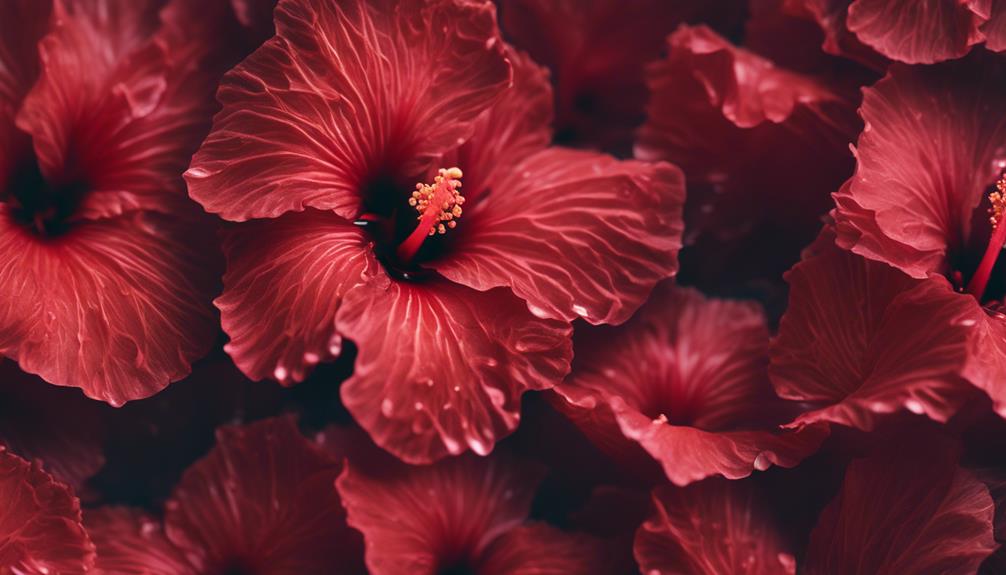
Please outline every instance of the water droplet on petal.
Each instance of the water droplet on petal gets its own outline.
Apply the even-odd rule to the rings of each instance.
[[[589,315],[587,310],[583,305],[574,304],[571,309],[578,315],[582,317],[586,317]]]
[[[274,371],[274,375],[275,379],[282,382],[287,378],[288,372],[286,368],[282,365],[278,365]]]
[[[755,458],[754,463],[754,468],[760,471],[765,471],[771,467],[771,462],[767,456],[763,452]]]
[[[338,357],[341,353],[343,346],[343,339],[341,335],[335,332],[330,338],[328,344],[328,350],[330,354],[334,357]]]
[[[393,402],[389,398],[385,398],[381,404],[381,410],[382,414],[386,417],[390,417],[393,412]]]
[[[541,319],[548,319],[549,317],[547,312],[543,309],[533,304],[529,303],[528,302],[527,307],[532,314]]]
[[[909,399],[905,401],[905,407],[911,412],[916,414],[920,414],[924,413],[924,407],[921,402],[915,399]]]
[[[469,438],[468,441],[469,445],[474,452],[479,455],[484,456],[490,452],[488,446],[480,440],[476,438]]]
[[[188,169],[185,173],[185,175],[194,178],[205,178],[209,176],[209,172],[204,169],[195,167]]]

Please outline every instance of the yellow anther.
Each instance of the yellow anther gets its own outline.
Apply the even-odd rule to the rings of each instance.
[[[995,229],[1002,220],[1003,215],[1006,210],[1006,175],[1004,175],[996,182],[996,191],[990,193],[988,197],[992,206],[988,210],[990,222]]]

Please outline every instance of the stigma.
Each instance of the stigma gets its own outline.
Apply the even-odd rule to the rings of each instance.
[[[989,220],[993,229],[988,245],[979,265],[967,287],[967,291],[980,301],[990,278],[995,263],[1006,242],[1006,225],[1002,225],[1003,216],[1006,212],[1006,174],[1003,174],[997,182],[995,190],[988,195],[990,206],[988,210]]]
[[[397,248],[398,259],[408,263],[414,257],[427,237],[445,233],[449,229],[454,229],[463,212],[462,206],[466,200],[459,191],[463,174],[459,167],[440,168],[432,184],[418,183],[408,202],[418,213],[417,219],[419,223],[413,232]]]

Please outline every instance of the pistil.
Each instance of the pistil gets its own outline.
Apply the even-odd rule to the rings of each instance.
[[[991,205],[989,209],[989,219],[993,227],[989,243],[977,269],[967,286],[967,292],[980,301],[983,295],[998,257],[1006,242],[1006,226],[1002,223],[1003,217],[1006,212],[1006,175],[1003,175],[996,184],[996,190],[988,195]]]
[[[397,248],[398,259],[404,263],[410,262],[428,237],[438,234],[445,234],[447,230],[456,227],[456,221],[462,214],[462,205],[466,199],[457,191],[461,186],[462,171],[456,167],[440,169],[432,184],[419,183],[409,199],[409,204],[414,207],[419,214],[417,218],[419,222],[416,228]]]

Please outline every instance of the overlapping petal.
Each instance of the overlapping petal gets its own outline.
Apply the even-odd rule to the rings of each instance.
[[[722,300],[708,300],[695,291],[663,285],[633,319],[618,328],[598,328],[578,334],[573,375],[556,390],[576,408],[601,412],[591,417],[574,414],[574,420],[593,434],[592,426],[606,428],[610,440],[612,423],[617,425],[624,437],[638,443],[662,465],[666,476],[680,486],[717,474],[733,479],[747,476],[755,469],[763,470],[773,464],[790,467],[815,450],[828,432],[821,425],[790,433],[771,430],[786,409],[771,390],[766,373],[768,334],[763,312],[753,304]],[[603,447],[618,453],[626,448],[615,440]]]
[[[945,422],[969,396],[971,389],[963,377],[968,360],[969,342],[977,327],[976,307],[970,296],[955,293],[943,278],[915,280],[887,265],[866,260],[834,245],[834,234],[827,228],[798,264],[785,276],[790,285],[790,303],[772,347],[770,373],[778,394],[789,399],[815,403],[822,407],[799,416],[797,424],[825,420],[870,430],[874,426],[877,415],[905,409]]]
[[[515,430],[519,419],[520,396],[525,390],[550,388],[568,373],[571,357],[570,326],[564,322],[534,318],[521,300],[504,288],[480,292],[436,278],[421,282],[372,282],[348,292],[335,318],[340,333],[359,347],[354,375],[342,385],[343,403],[380,446],[411,463],[428,463],[450,454],[457,454],[469,448],[482,455],[489,453],[497,439]]]
[[[201,218],[164,216],[147,212],[135,212],[114,218],[82,222],[65,235],[48,241],[37,237],[14,220],[8,208],[0,207],[0,326],[0,351],[17,361],[23,369],[56,384],[78,386],[89,396],[116,405],[153,394],[189,373],[191,362],[206,353],[214,341],[217,321],[208,297],[217,290],[217,268],[212,227]]]
[[[802,571],[812,575],[837,573],[868,574],[975,572],[980,564],[997,547],[993,537],[993,502],[986,487],[969,472],[956,466],[948,456],[936,449],[928,449],[924,455],[917,450],[914,457],[879,455],[854,461],[849,466],[840,493],[822,513],[812,534]]]
[[[812,76],[791,72],[756,54],[736,47],[707,28],[682,26],[668,38],[669,57],[648,68],[647,81],[651,93],[647,121],[638,132],[635,153],[642,161],[670,160],[684,170],[689,188],[685,216],[688,230],[682,255],[685,280],[708,289],[776,277],[799,257],[799,248],[814,239],[822,215],[831,207],[830,194],[852,173],[853,161],[847,146],[859,129],[851,96]]]
[[[682,230],[681,211],[684,200],[684,184],[681,172],[669,164],[620,161],[595,153],[552,148],[528,157],[498,180],[482,204],[467,208],[463,225],[456,229],[459,248],[429,264],[448,279],[481,290],[508,285],[536,316],[569,320],[580,317],[591,323],[622,323],[639,307],[657,282],[675,274]]]
[[[302,213],[291,213],[274,220],[255,221],[233,225],[225,233],[224,250],[227,262],[223,293],[215,302],[221,313],[222,327],[231,339],[226,349],[240,369],[252,379],[272,378],[284,384],[300,382],[314,365],[340,356],[342,345],[335,323],[336,312],[346,292],[364,281],[387,282],[361,229],[332,213],[309,210]]]
[[[366,543],[366,562],[371,574],[381,575],[409,572],[418,575],[467,570],[477,572],[486,552],[497,539],[520,525],[526,518],[541,474],[538,468],[511,458],[498,455],[481,458],[469,454],[423,467],[400,466],[375,474],[364,474],[350,463],[336,483],[347,510],[349,524],[363,533]]]
[[[54,573],[73,575],[86,573],[94,563],[94,547],[82,525],[79,502],[69,488],[38,467],[5,450],[0,445],[0,501],[5,502],[0,508],[0,566],[28,575],[44,575]]]
[[[588,535],[567,533],[543,523],[530,523],[515,528],[501,535],[488,549],[478,569],[479,575],[608,575],[619,572],[619,567],[609,550],[610,543]]]
[[[1006,64],[997,56],[979,51],[963,60],[926,67],[893,66],[886,78],[864,91],[864,100],[860,112],[867,125],[855,149],[859,165],[851,182],[834,195],[837,205],[835,215],[840,245],[866,257],[893,265],[913,277],[922,278],[932,272],[948,273],[956,268],[971,234],[972,213],[981,200],[983,192],[996,180],[1006,153],[1006,114],[1001,112],[1006,102]]]
[[[667,486],[656,489],[652,495],[654,510],[650,518],[641,525],[636,533],[634,552],[642,572],[651,575],[668,575],[682,573],[709,575],[732,573],[791,575],[796,572],[796,561],[772,522],[768,510],[762,508],[756,493],[749,483],[733,483],[722,480],[709,480],[683,489]]]
[[[497,36],[493,7],[487,3],[442,1],[428,3],[355,0],[339,4],[286,0],[275,11],[277,35],[224,78],[217,98],[225,106],[215,119],[213,131],[195,157],[186,176],[191,196],[212,212],[230,220],[272,217],[309,207],[332,210],[349,219],[360,215],[363,190],[376,182],[420,176],[433,161],[471,134],[473,120],[498,97],[510,81],[510,69]]]
[[[864,43],[890,58],[904,62],[929,64],[960,57],[968,53],[972,45],[984,39],[978,28],[983,21],[974,10],[975,0],[927,0],[920,2],[913,0],[854,0],[848,7],[847,26]]]
[[[200,573],[167,538],[160,521],[140,510],[122,507],[106,507],[87,511],[85,519],[86,528],[99,553],[93,573],[100,575],[199,575]]]

